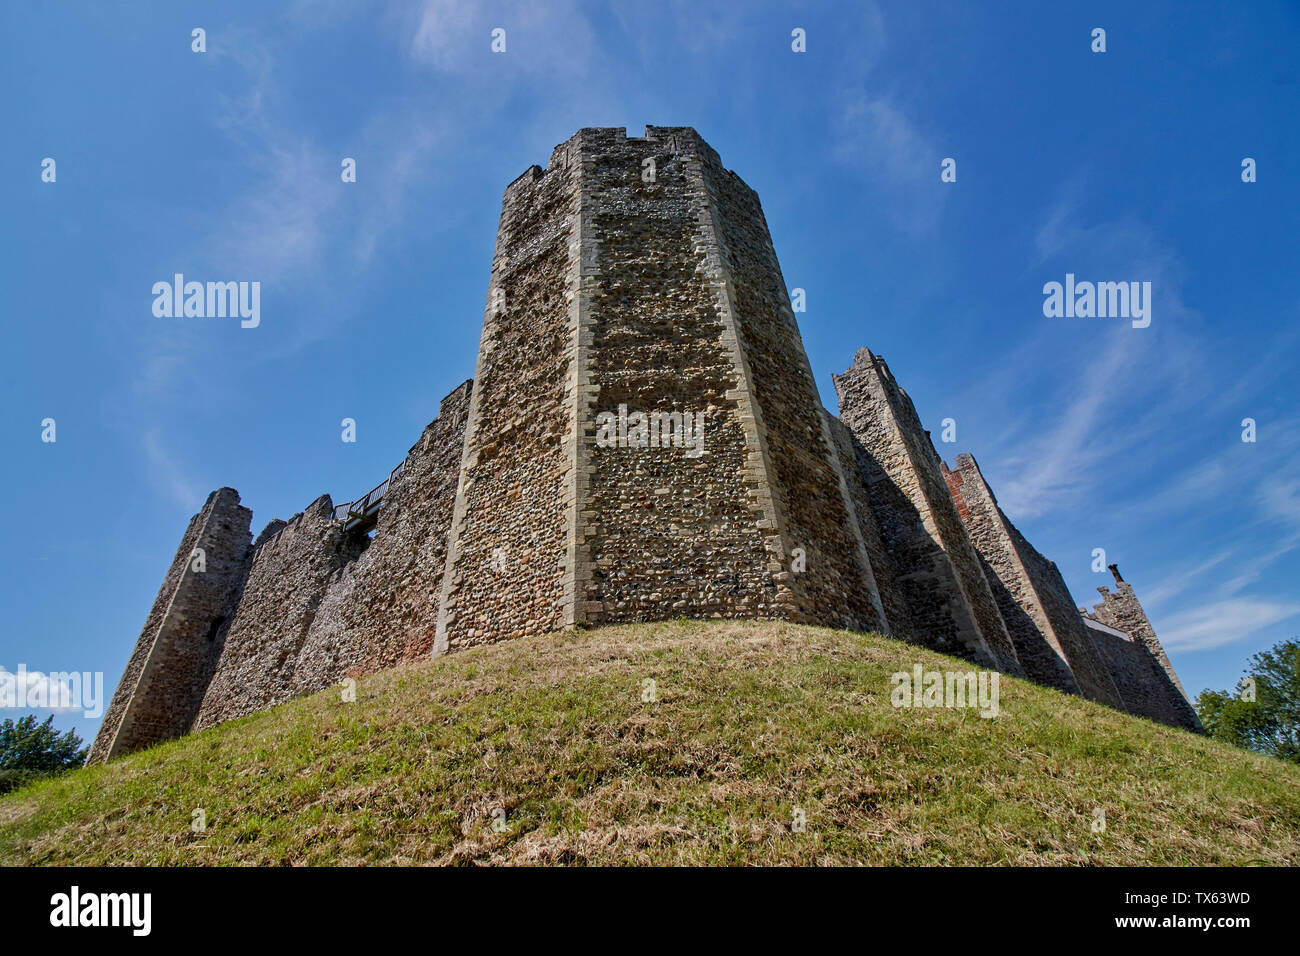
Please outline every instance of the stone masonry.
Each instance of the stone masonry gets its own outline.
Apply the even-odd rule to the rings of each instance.
[[[545,170],[533,165],[505,191],[474,379],[453,391],[390,480],[362,499],[338,507],[325,495],[288,521],[273,520],[252,542],[250,513],[232,488],[215,491],[189,524],[89,755],[100,761],[323,689],[350,677],[428,655],[573,626],[687,617],[781,619],[885,633],[1177,726],[1199,729],[1171,666],[1129,585],[1081,618],[1054,564],[1036,552],[1005,517],[970,455],[948,470],[884,360],[862,348],[845,374],[834,376],[839,418],[822,408],[758,197],[690,127],[649,127],[640,139],[620,129],[583,129],[555,149]]]
[[[757,198],[692,129],[650,127],[642,139],[628,139],[622,130],[584,130],[554,151],[546,172],[535,167],[506,189],[440,610],[438,647],[445,650],[566,625],[661,619],[684,614],[716,618],[761,616],[872,629],[886,628],[866,550],[851,519],[847,491]],[[600,447],[595,443],[596,414],[619,411],[704,415],[706,453],[691,459],[678,447]],[[507,581],[518,599],[499,600]]]
[[[1132,587],[1122,578],[1116,564],[1109,567],[1117,585],[1117,593],[1112,593],[1104,586],[1097,589],[1103,600],[1089,612],[1083,612],[1086,624],[1104,627],[1090,627],[1096,644],[1111,670],[1126,710],[1164,723],[1200,731],[1201,725],[1181,683]]]
[[[188,731],[193,720],[210,649],[223,622],[232,590],[237,586],[250,538],[251,511],[241,506],[237,491],[224,487],[210,494],[202,510],[191,520],[114,695],[88,757],[88,762],[99,762]]]
[[[427,655],[433,647],[445,542],[459,467],[471,385],[468,381],[443,399],[439,415],[411,450],[401,473],[391,480],[373,540],[361,532],[344,530],[327,495],[287,522],[274,519],[250,545],[251,511],[240,506],[238,493],[228,488],[212,493],[202,511],[192,519],[92,747],[88,761],[95,762],[265,708],[361,674]],[[205,570],[195,571],[194,549],[203,548]]]
[[[1092,642],[1055,564],[1036,551],[1003,513],[972,455],[964,454],[956,457],[957,470],[942,469],[960,516],[978,552],[986,576],[1028,676],[1039,683],[1119,707],[1124,705]]]
[[[911,619],[911,630],[934,649],[961,655],[1011,675],[1024,676],[1023,668],[942,474],[942,465],[910,399],[897,384],[884,360],[860,348],[850,369],[832,379],[839,398],[841,420],[866,452],[860,456],[861,476],[875,507],[878,526],[894,567],[892,576]]]

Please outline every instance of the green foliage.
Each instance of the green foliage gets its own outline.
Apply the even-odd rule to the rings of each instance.
[[[1271,649],[1252,655],[1250,666],[1235,692],[1205,690],[1197,697],[1196,708],[1204,727],[1212,737],[1253,751],[1300,764],[1300,640],[1281,641]]]
[[[37,778],[54,775],[80,766],[84,763],[87,751],[82,746],[83,741],[72,729],[60,735],[54,728],[52,715],[39,724],[35,715],[27,715],[16,722],[11,719],[0,720],[0,793],[6,792]]]
[[[0,795],[19,788],[38,776],[28,771],[18,770],[0,769]]]

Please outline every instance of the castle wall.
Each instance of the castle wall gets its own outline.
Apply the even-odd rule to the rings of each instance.
[[[250,553],[243,590],[235,599],[227,625],[216,643],[217,656],[192,728],[199,729],[272,706],[295,696],[295,672],[317,610],[333,578],[369,544],[365,536],[345,533],[340,523],[334,520],[331,497],[324,495],[286,523],[274,522]]]
[[[325,495],[287,523],[274,522],[254,546],[246,585],[240,595],[195,724],[196,730],[337,684],[345,677],[363,674],[428,654],[433,646],[446,548],[471,390],[467,381],[443,399],[438,415],[408,454],[402,470],[390,480],[373,537],[347,530],[333,518],[332,500]]]
[[[1027,677],[1039,683],[1070,693],[1081,693],[1052,621],[1046,612],[1039,594],[1011,537],[1010,526],[970,455],[957,457],[957,470],[949,471],[945,464],[943,472],[958,512],[978,553],[987,579]],[[1078,616],[1070,607],[1071,616]]]
[[[798,546],[806,552],[806,570],[794,575],[792,583],[803,620],[835,626],[889,632],[876,581],[858,526],[852,519],[852,505],[827,418],[823,410],[758,197],[737,175],[722,168],[713,151],[702,152],[701,172],[731,309],[734,315],[740,351],[761,424],[769,468],[769,480],[782,533],[792,549]]]
[[[1036,592],[1042,613],[1056,636],[1056,641],[1072,671],[1081,693],[1090,699],[1122,709],[1123,701],[1078,612],[1057,565],[1033,548],[1010,521],[1005,521],[1012,543]]]
[[[778,578],[784,569],[775,524],[764,525],[766,477],[756,443],[747,441],[753,413],[733,349],[728,347],[717,292],[706,271],[707,243],[700,234],[698,171],[703,144],[679,131],[650,130],[647,139],[627,139],[620,130],[589,130],[582,135],[585,164],[582,189],[591,210],[588,222],[593,267],[583,326],[589,400],[581,407],[581,450],[588,475],[581,497],[579,561],[587,567],[580,593],[582,619],[588,623],[661,619],[674,616],[739,617],[790,613],[791,601],[778,611]],[[695,458],[679,447],[598,447],[595,417],[603,411],[618,415],[621,404],[633,413],[704,413],[704,452]],[[647,159],[654,162],[654,183],[642,179]]]
[[[535,168],[507,189],[480,352],[438,633],[439,650],[581,624],[674,617],[775,617],[882,630],[886,627],[864,545],[849,517],[851,505],[756,197],[691,129],[649,127],[645,139],[628,139],[622,130],[583,130],[555,151],[545,172]],[[598,415],[636,416],[662,412],[705,416],[705,447],[698,457],[679,446],[621,447],[598,442]],[[498,600],[506,574],[513,599]]]
[[[264,708],[355,676],[428,654],[575,625],[690,617],[786,619],[890,634],[1180,726],[1199,727],[1170,664],[1130,587],[1104,595],[1091,623],[1076,615],[1060,573],[1007,520],[969,455],[949,473],[885,362],[863,349],[836,383],[842,421],[822,409],[758,196],[689,128],[649,126],[643,139],[612,129],[585,129],[555,149],[545,172],[534,165],[505,190],[475,378],[452,391],[384,491],[373,536],[337,521],[327,495],[287,522],[273,520],[250,547],[249,513],[231,488],[215,492],[187,528],[90,754],[99,760]],[[705,445],[697,456],[689,445],[609,446],[597,428],[601,412],[625,421],[651,413],[702,416]],[[205,549],[207,568],[198,573],[188,563],[196,546]]]
[[[434,644],[446,551],[472,389],[468,381],[449,394],[387,489],[372,539],[335,521],[330,496],[323,496],[288,522],[273,520],[250,547],[248,530],[251,515],[232,488],[212,493],[202,511],[191,520],[89,756],[90,763],[259,710],[339,682],[345,676],[365,673],[428,654]],[[206,573],[190,568],[190,554],[199,546],[206,550]]]
[[[956,457],[956,470],[944,472],[959,514],[982,559],[989,582],[1029,678],[1121,709],[1124,705],[1106,666],[1098,654],[1056,565],[1036,550],[1002,512],[974,457],[965,453]]]
[[[1199,731],[1203,729],[1170,662],[1133,589],[1120,575],[1117,566],[1108,565],[1117,583],[1117,593],[1111,593],[1105,586],[1097,589],[1103,600],[1087,616],[1096,622],[1129,635],[1133,640],[1133,647],[1120,647],[1098,635],[1098,629],[1090,629],[1095,644],[1110,663],[1112,676],[1129,711],[1174,726]],[[1131,663],[1135,656],[1142,664]]]
[[[96,763],[187,732],[196,710],[211,642],[216,640],[232,594],[241,583],[250,537],[251,511],[239,505],[239,493],[227,487],[211,493],[200,512],[191,519],[88,756],[88,763]],[[202,549],[202,570],[196,570],[195,549]]]
[[[573,485],[576,466],[572,436],[576,414],[575,337],[571,309],[581,271],[573,265],[581,261],[579,173],[580,155],[577,138],[556,148],[546,173],[534,166],[507,188],[503,203],[452,522],[449,555],[443,578],[435,647],[440,651],[562,627],[573,620]]]
[[[348,677],[426,656],[434,646],[448,539],[460,469],[473,384],[468,380],[443,398],[437,418],[426,427],[417,443],[410,449],[402,470],[389,484],[370,546],[331,583],[314,618],[295,677],[295,694],[309,693]]]
[[[905,597],[897,581],[904,570],[896,566],[893,554],[886,546],[877,523],[871,497],[863,476],[876,471],[869,460],[869,454],[843,422],[826,413],[853,508],[853,515],[873,570],[890,637],[911,642],[921,642],[913,626]]]
[[[884,361],[861,348],[849,370],[833,379],[840,403],[840,417],[866,451],[862,478],[869,491],[881,535],[896,564],[895,585],[901,590],[916,634],[929,646],[943,652],[957,654],[1014,676],[1024,675],[1011,639],[940,471],[940,463],[909,398],[895,382]]]
[[[1124,702],[1122,709],[1132,714],[1165,723],[1170,723],[1164,695],[1155,691],[1155,684],[1160,678],[1155,672],[1154,661],[1141,643],[1136,641],[1129,635],[1089,619],[1086,625],[1097,652],[1106,667]]]

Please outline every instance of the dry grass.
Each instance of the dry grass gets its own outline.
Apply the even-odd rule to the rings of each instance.
[[[0,798],[0,862],[11,864],[420,864],[491,863],[584,864],[1283,864],[1300,862],[1300,769],[1025,683],[1002,679],[1000,717],[982,720],[974,710],[892,708],[889,674],[912,668],[969,670],[969,665],[881,637],[775,623],[676,622],[550,635],[481,648],[380,673],[359,682],[357,703],[344,703],[333,690]],[[656,681],[658,701],[642,702],[642,681]],[[207,831],[192,831],[192,812],[205,810]],[[807,815],[806,833],[791,829],[796,807]],[[1092,832],[1095,809],[1106,811],[1105,832]],[[494,832],[492,813],[504,808],[506,831]]]

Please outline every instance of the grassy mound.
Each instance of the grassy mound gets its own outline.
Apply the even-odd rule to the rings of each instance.
[[[975,709],[894,708],[889,675],[913,669],[969,671],[969,664],[877,636],[769,622],[723,623],[676,622],[563,633],[484,647],[385,671],[359,681],[354,704],[336,689],[0,797],[0,864],[408,864],[412,863],[899,864],[1292,864],[1300,862],[1300,769],[1020,681],[1001,678],[1000,716],[984,720]],[[207,829],[192,826],[201,809]]]

